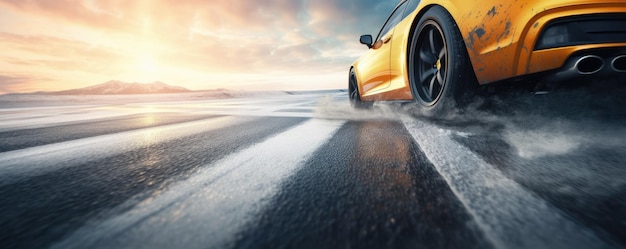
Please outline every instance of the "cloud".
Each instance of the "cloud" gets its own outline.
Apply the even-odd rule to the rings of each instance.
[[[20,77],[4,75],[0,75],[0,91],[4,92],[26,82],[28,82],[32,80],[31,78],[24,77]]]
[[[123,53],[110,48],[98,46],[80,41],[64,39],[50,36],[26,36],[0,32],[0,43],[4,48],[21,52],[21,58],[46,58],[55,59],[72,58],[83,59],[81,63],[88,63],[87,59],[94,58],[104,62],[116,60],[124,58]]]
[[[352,1],[319,0],[310,2],[309,10],[312,15],[312,21],[313,29],[320,33],[335,34],[350,34],[357,35],[367,33],[377,33],[390,13],[399,1],[382,1],[376,0]]]
[[[44,78],[32,75],[0,75],[0,94],[12,93],[19,92],[31,92],[35,90],[31,87],[30,82],[39,82],[44,84],[53,80],[49,78]]]
[[[123,62],[130,58],[122,52],[110,48],[94,46],[84,42],[47,36],[26,36],[7,33],[0,33],[0,44],[7,52],[0,54],[0,75],[5,75],[4,80],[3,92],[22,92],[26,90],[39,91],[66,89],[74,86],[78,87],[82,84],[92,84],[95,82],[83,80],[86,78],[102,80],[107,79],[106,75],[100,78],[94,78],[94,74],[107,75],[115,75],[125,70]],[[52,79],[56,79],[58,84],[51,84]]]
[[[181,79],[200,82],[215,81],[215,75],[226,75],[234,81],[239,74],[255,74],[266,83],[273,74],[288,72],[307,78],[312,75],[343,72],[366,48],[358,44],[358,36],[363,33],[376,33],[397,1],[287,0],[234,1],[228,0],[139,0],[133,1],[105,0],[36,0],[28,1],[0,0],[0,45],[12,51],[3,55],[0,74],[29,72],[46,76],[53,75],[65,84],[94,84],[101,80],[117,79],[131,81],[159,80],[174,84]],[[324,85],[343,87],[345,79],[341,77]]]

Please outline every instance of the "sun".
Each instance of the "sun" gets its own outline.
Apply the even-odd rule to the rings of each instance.
[[[133,71],[132,69],[133,78],[142,82],[162,81],[164,79],[160,79],[163,73],[163,66],[159,63],[157,58],[151,53],[144,52],[139,54],[136,59]]]
[[[139,71],[142,73],[155,73],[157,70],[157,64],[152,55],[148,54],[145,54],[140,57],[138,65],[139,67]]]

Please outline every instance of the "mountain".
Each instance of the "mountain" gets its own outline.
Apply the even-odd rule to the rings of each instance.
[[[161,82],[145,83],[128,83],[120,81],[109,81],[104,83],[99,84],[83,88],[61,91],[48,93],[48,94],[63,95],[104,95],[127,94],[146,94],[169,93],[173,93],[192,92],[184,87],[172,86]]]

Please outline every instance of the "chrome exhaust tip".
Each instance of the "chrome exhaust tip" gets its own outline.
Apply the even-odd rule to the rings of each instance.
[[[615,57],[611,62],[611,66],[614,71],[619,72],[626,72],[626,55],[622,55]]]
[[[576,69],[579,74],[586,75],[594,74],[598,72],[603,69],[604,65],[604,61],[601,57],[594,55],[588,55],[582,57],[576,61],[575,66]]]

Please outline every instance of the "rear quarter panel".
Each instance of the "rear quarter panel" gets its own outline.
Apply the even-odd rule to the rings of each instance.
[[[479,83],[487,83],[506,78],[514,77],[519,55],[518,50],[522,32],[528,25],[522,19],[527,19],[528,7],[532,1],[522,1],[470,0],[440,1],[427,0],[423,2],[424,6],[441,5],[450,13],[457,24],[465,43],[474,71]]]
[[[626,0],[534,0],[524,1],[510,0],[506,1],[484,0],[424,0],[418,8],[426,8],[433,5],[440,5],[447,9],[455,20],[463,37],[475,73],[479,83],[483,84],[536,72],[544,71],[561,67],[568,55],[577,50],[584,48],[584,46],[568,48],[562,53],[550,54],[550,60],[532,60],[534,65],[530,64],[534,46],[540,32],[549,21],[560,17],[586,14],[626,12]],[[600,47],[606,45],[596,45],[592,47]]]

